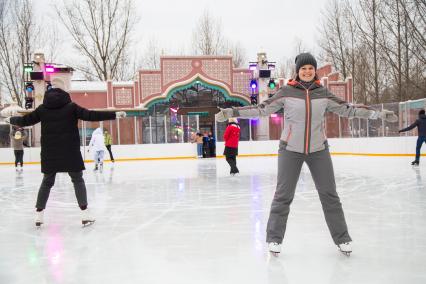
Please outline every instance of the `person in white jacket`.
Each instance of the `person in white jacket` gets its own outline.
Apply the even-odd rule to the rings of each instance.
[[[91,150],[94,156],[95,167],[94,169],[95,171],[99,169],[101,170],[103,169],[103,165],[105,150],[106,150],[104,142],[104,137],[103,132],[101,128],[96,128],[92,135],[89,145],[89,150]]]

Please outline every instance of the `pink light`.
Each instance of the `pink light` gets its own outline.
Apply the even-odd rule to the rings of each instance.
[[[47,65],[45,67],[45,71],[48,73],[54,73],[55,70],[53,66]]]
[[[250,64],[249,66],[249,70],[253,71],[257,69],[257,64]]]
[[[274,118],[278,117],[278,115],[274,113],[274,114],[269,115],[271,116],[269,117]]]

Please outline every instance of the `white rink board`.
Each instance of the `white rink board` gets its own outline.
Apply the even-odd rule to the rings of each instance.
[[[330,152],[362,154],[407,154],[414,155],[417,137],[385,137],[381,138],[333,138],[329,140]],[[195,157],[196,153],[196,144],[186,143],[173,143],[171,144],[150,144],[128,145],[113,145],[113,154],[116,159],[133,159],[156,158],[166,158]],[[277,154],[279,141],[277,140],[271,140],[269,141],[241,141],[239,144],[239,154],[244,155],[264,155]],[[40,148],[25,148],[24,162],[40,162]],[[9,163],[14,161],[13,149],[8,148],[0,148],[0,163]],[[217,142],[217,154],[222,155],[224,147],[224,142]],[[91,160],[92,156],[87,152],[87,148],[80,149],[86,160]],[[426,153],[426,146],[422,148],[422,153]]]

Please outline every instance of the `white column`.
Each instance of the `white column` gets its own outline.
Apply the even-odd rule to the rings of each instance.
[[[359,131],[359,133],[358,137],[362,137],[361,134],[361,118],[358,118],[359,129],[358,127]]]
[[[151,118],[153,117],[149,116],[149,128],[150,132],[149,130],[150,134],[150,144],[154,143],[153,142],[152,137],[152,120]]]
[[[369,119],[367,119],[366,126],[367,137],[369,137]]]
[[[197,131],[200,130],[199,127],[199,115],[196,115],[197,129]]]
[[[215,118],[215,131],[214,135],[217,143],[218,140],[217,131],[217,122]]]
[[[251,124],[251,120],[249,117],[248,121],[249,125],[249,141],[252,141],[252,129]]]
[[[181,143],[184,143],[184,138],[185,132],[183,120],[183,115],[180,115],[181,121],[182,132],[181,139]]]
[[[35,108],[43,103],[44,94],[45,90],[45,81],[43,80],[35,80],[33,81],[34,89],[33,93],[32,95],[34,100],[33,103],[34,108]],[[45,66],[45,58],[43,53],[35,53],[33,59],[36,64],[34,64],[34,71],[37,72],[43,72],[45,78],[47,74],[44,72]],[[38,124],[34,125],[34,143],[36,147],[40,146],[41,130],[41,126],[39,122]]]
[[[116,119],[117,129],[117,136],[118,136],[117,140],[117,144],[120,145],[120,122],[121,118],[117,118],[119,119]]]
[[[165,143],[168,143],[167,126],[167,117],[168,116],[164,115],[164,131],[165,139]]]
[[[259,121],[256,136],[256,140],[269,140],[269,116],[265,117],[259,117]],[[258,104],[259,104],[268,99],[268,92],[267,87],[270,78],[258,78]],[[258,63],[257,64],[257,71],[264,70],[268,69],[268,65],[264,62],[267,62],[267,58],[266,53],[258,53],[257,56]]]
[[[382,129],[382,135],[384,138],[385,134],[385,123],[384,119],[381,119]],[[383,112],[384,107],[382,103],[381,105],[381,109]]]
[[[134,134],[135,140],[134,144],[138,144],[138,127],[137,116],[134,116]]]

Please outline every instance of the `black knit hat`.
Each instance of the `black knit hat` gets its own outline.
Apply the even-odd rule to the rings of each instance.
[[[309,53],[302,53],[298,55],[297,55],[295,59],[296,69],[296,74],[302,66],[307,65],[313,65],[316,71],[317,67],[317,62],[315,58]]]

